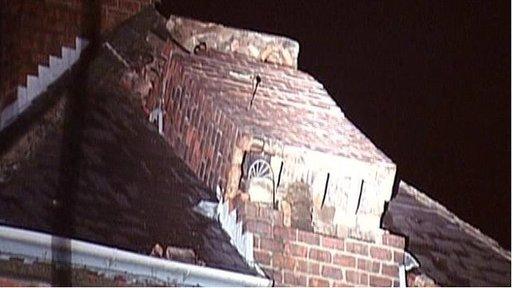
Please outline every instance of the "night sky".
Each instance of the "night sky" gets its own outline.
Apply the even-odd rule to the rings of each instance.
[[[510,34],[510,1],[444,1],[416,3],[412,1],[375,2],[315,1],[267,1],[164,1],[163,8],[175,14],[220,23],[231,26],[282,35],[295,39],[300,43],[299,68],[311,74],[323,84],[351,121],[397,164],[399,177],[435,199],[459,216],[510,249],[510,118]]]

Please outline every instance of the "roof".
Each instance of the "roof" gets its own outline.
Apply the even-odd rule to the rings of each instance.
[[[188,167],[180,160],[154,127],[148,122],[140,104],[140,97],[124,90],[119,84],[121,75],[133,68],[125,66],[107,47],[101,47],[98,54],[85,71],[77,70],[62,78],[34,103],[20,119],[0,133],[0,139],[6,139],[0,146],[0,224],[45,232],[120,248],[148,255],[155,244],[193,249],[200,260],[210,267],[256,275],[230,243],[230,239],[218,222],[202,216],[191,209],[202,200],[217,201],[214,193],[202,184]],[[128,63],[136,63],[141,56],[153,53],[152,47],[146,41],[147,32],[166,25],[162,17],[151,7],[125,23],[107,41],[122,53]],[[82,102],[75,102],[81,92]],[[77,148],[70,152],[69,147]]]
[[[383,227],[392,232],[407,236],[407,251],[413,254],[420,264],[419,271],[426,274],[438,284],[444,286],[511,286],[511,271],[510,252],[501,248],[497,242],[483,234],[475,228],[461,220],[441,205],[405,182],[400,182],[397,194],[391,200],[383,217]]]
[[[294,147],[303,147],[313,150],[360,160],[366,162],[375,163],[379,162],[392,163],[390,159],[373,144],[364,134],[351,123],[320,83],[307,73],[288,67],[258,61],[245,55],[233,53],[228,54],[209,49],[194,54],[174,53],[171,59],[180,65],[185,77],[193,81],[203,92],[205,96],[214,99],[216,106],[243,131],[254,136],[269,138]],[[257,75],[262,79],[255,93],[253,104],[249,108]]]

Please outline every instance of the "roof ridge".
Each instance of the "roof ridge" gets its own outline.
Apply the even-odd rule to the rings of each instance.
[[[501,247],[499,243],[495,240],[489,236],[483,233],[477,228],[466,222],[450,211],[444,206],[438,202],[429,197],[411,185],[400,179],[400,187],[405,188],[404,191],[422,203],[430,207],[433,207],[440,212],[439,215],[440,215],[458,226],[464,231],[481,241],[483,243],[487,245],[496,252],[510,261],[511,259],[511,252]]]

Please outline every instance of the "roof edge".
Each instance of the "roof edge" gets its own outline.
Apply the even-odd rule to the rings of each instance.
[[[190,286],[272,286],[272,280],[260,277],[208,267],[200,266],[147,256],[114,248],[63,237],[54,236],[49,234],[4,226],[0,226],[0,255],[21,257],[46,262],[58,261],[67,253],[71,254],[70,261],[72,266],[78,266],[97,271],[115,273],[127,273],[137,277],[148,279],[156,279],[166,283],[179,283]]]
[[[501,247],[499,243],[495,240],[480,231],[480,230],[466,222],[461,219],[452,212],[450,211],[444,206],[438,202],[432,199],[411,185],[400,179],[399,187],[404,189],[405,192],[413,197],[417,200],[426,205],[432,207],[441,212],[438,214],[459,226],[462,230],[468,233],[478,239],[482,242],[487,245],[493,250],[510,261],[511,259],[511,252]]]

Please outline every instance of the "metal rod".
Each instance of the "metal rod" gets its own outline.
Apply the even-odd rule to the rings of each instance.
[[[326,198],[326,197],[328,190],[328,186],[330,177],[330,173],[327,173],[326,183],[325,186],[324,193],[322,201],[321,208],[323,208]]]
[[[255,78],[256,82],[252,95],[252,97],[250,103],[249,108],[251,108],[254,100],[255,98],[256,93],[258,86],[261,81],[261,77],[258,75],[257,74]]]

